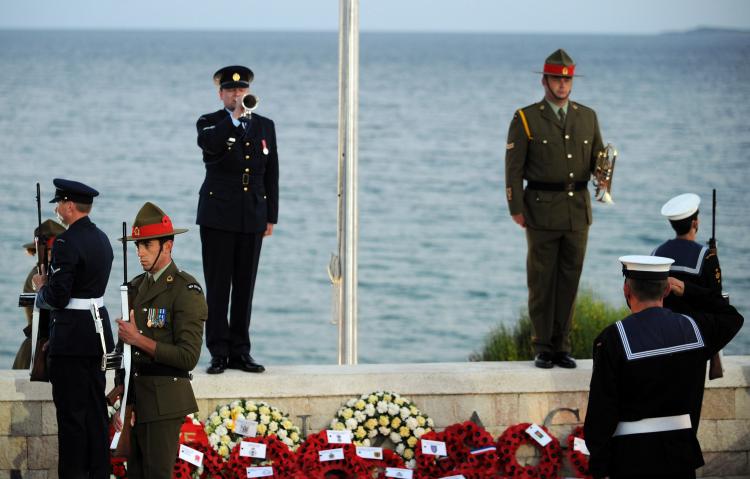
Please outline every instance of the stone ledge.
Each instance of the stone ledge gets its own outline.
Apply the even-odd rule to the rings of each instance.
[[[270,366],[264,374],[249,374],[229,369],[222,375],[208,375],[201,371],[194,373],[193,387],[198,398],[204,399],[233,397],[262,399],[267,398],[335,396],[349,397],[377,390],[391,390],[406,396],[419,395],[443,395],[572,392],[588,391],[592,364],[592,360],[580,360],[578,370],[565,370],[558,368],[543,370],[533,367],[532,362],[486,362],[395,364],[367,364],[352,366],[322,365]],[[0,401],[51,401],[51,386],[47,383],[29,382],[27,371],[0,370]],[[750,384],[750,356],[724,356],[725,376],[718,380],[706,381],[707,388],[747,388]]]

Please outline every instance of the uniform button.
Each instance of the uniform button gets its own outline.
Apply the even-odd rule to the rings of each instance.
[[[249,157],[251,156],[247,155],[246,154],[245,159],[249,160],[251,158]]]
[[[173,382],[176,382],[177,380],[177,378],[175,377],[173,377]]]
[[[210,196],[214,194],[213,193],[211,190],[209,193]]]
[[[547,144],[547,140],[543,140],[542,142],[543,144]]]
[[[231,150],[231,146],[230,146],[226,148],[229,150]]]
[[[574,173],[572,172],[570,173],[569,174],[569,178],[572,178],[570,179],[574,178]]]
[[[571,191],[569,191],[568,194],[569,197],[571,197],[575,194]]]
[[[246,141],[245,146],[250,146],[250,144],[251,143],[247,142]]]
[[[136,377],[140,376],[139,375],[138,372],[135,372],[134,375]]]
[[[141,330],[138,331],[140,332],[138,333],[143,334],[143,331]]]
[[[570,137],[567,133],[564,138],[566,139],[566,140],[570,138]]]
[[[243,189],[245,192],[249,190],[247,189],[249,188],[245,187]]]
[[[137,350],[134,354],[135,356],[139,356],[140,354]]]
[[[250,169],[249,168],[245,168],[245,172],[248,173],[250,172]]]
[[[568,159],[572,158],[573,155],[569,153],[568,155],[567,153],[567,157]]]
[[[584,144],[588,144],[588,140],[584,140]]]

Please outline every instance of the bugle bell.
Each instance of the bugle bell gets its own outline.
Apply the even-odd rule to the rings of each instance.
[[[250,116],[251,112],[257,108],[259,102],[259,98],[255,95],[248,93],[242,98],[241,105],[243,109],[243,116]]]
[[[595,188],[595,198],[597,201],[610,204],[614,202],[611,195],[612,180],[617,156],[617,151],[611,143],[608,143],[605,148],[598,152],[592,181]]]

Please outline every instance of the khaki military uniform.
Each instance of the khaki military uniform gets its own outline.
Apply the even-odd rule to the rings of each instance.
[[[31,327],[33,312],[33,306],[25,306],[23,308],[26,320],[26,326],[23,330],[25,337],[21,344],[13,362],[12,369],[29,369],[31,360],[31,341],[30,337],[31,333]],[[30,271],[24,283],[23,289],[22,293],[33,293],[32,277],[37,273],[37,268],[35,265]]]
[[[511,215],[524,213],[528,250],[527,260],[528,308],[534,331],[533,342],[536,352],[570,352],[568,335],[579,281],[584,259],[589,226],[592,222],[591,199],[586,186],[594,169],[598,152],[604,148],[596,114],[592,109],[571,101],[568,106],[564,124],[546,100],[518,110],[511,121],[506,148],[505,176],[507,201]],[[528,183],[524,190],[523,180]]]
[[[136,347],[132,347],[132,369],[130,401],[134,402],[136,423],[131,434],[131,456],[128,463],[128,477],[133,478],[171,478],[178,449],[178,435],[185,416],[198,410],[194,394],[190,382],[189,373],[197,364],[201,349],[204,322],[207,316],[207,306],[201,286],[191,275],[179,270],[173,261],[155,282],[145,273],[135,278],[131,283],[135,295],[131,307],[134,311],[135,323],[141,333],[157,342],[156,353],[154,359]]]

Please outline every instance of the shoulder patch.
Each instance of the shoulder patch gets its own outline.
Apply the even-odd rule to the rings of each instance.
[[[187,289],[189,290],[193,290],[201,294],[203,294],[203,292],[201,286],[197,283],[191,283],[187,285]]]
[[[512,150],[514,147],[514,142],[511,142],[506,144],[506,150]]]

